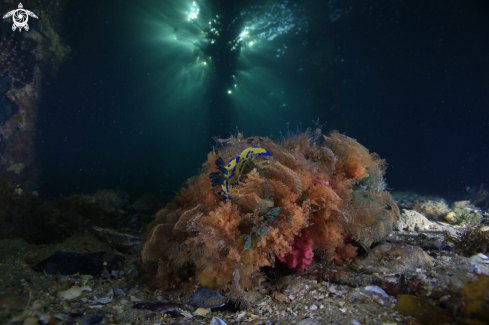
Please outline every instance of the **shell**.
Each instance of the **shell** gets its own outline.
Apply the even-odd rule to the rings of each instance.
[[[92,291],[92,288],[88,286],[78,287],[80,286],[73,286],[73,287],[64,291],[57,292],[57,296],[63,299],[70,300],[78,297],[81,296],[82,292],[85,291]]]

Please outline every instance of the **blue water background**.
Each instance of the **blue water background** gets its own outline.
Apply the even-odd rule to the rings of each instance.
[[[61,38],[73,50],[56,75],[45,79],[39,114],[37,146],[41,170],[40,186],[42,195],[52,197],[74,193],[90,193],[102,188],[120,188],[132,194],[161,193],[171,196],[190,177],[196,174],[214,144],[213,136],[227,137],[238,128],[246,136],[254,135],[278,137],[288,129],[314,127],[312,120],[319,116],[325,132],[337,127],[386,160],[389,165],[386,177],[389,187],[398,190],[408,189],[455,198],[463,198],[466,187],[489,181],[489,8],[487,1],[431,1],[409,0],[383,1],[321,1],[275,2],[275,7],[283,4],[292,10],[292,18],[303,28],[267,40],[255,35],[258,47],[232,50],[221,44],[219,48],[208,49],[210,36],[199,35],[205,24],[188,21],[178,1],[88,1],[71,1],[63,12]],[[231,22],[245,11],[253,20],[258,14],[268,18],[262,2],[216,2],[198,3],[203,22],[218,14],[222,15],[220,36],[231,40],[243,21]],[[324,89],[324,111],[318,112],[311,98],[317,88]],[[327,105],[336,105],[335,113],[330,112]],[[230,80],[237,77],[236,88]],[[184,4],[191,9],[192,1]],[[210,54],[212,59],[204,64]]]

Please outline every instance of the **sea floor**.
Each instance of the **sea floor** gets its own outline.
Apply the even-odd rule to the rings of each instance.
[[[191,281],[182,288],[164,293],[147,288],[139,251],[134,249],[124,253],[125,265],[123,270],[96,276],[78,274],[70,275],[54,275],[33,271],[33,266],[59,251],[84,252],[105,252],[116,255],[122,254],[114,246],[114,241],[99,236],[100,229],[83,230],[57,245],[31,245],[20,239],[0,240],[0,324],[246,324],[461,324],[484,324],[487,320],[481,313],[488,311],[489,285],[489,259],[483,254],[466,255],[455,243],[447,240],[447,232],[454,238],[463,233],[465,226],[451,226],[404,211],[403,220],[393,233],[350,266],[339,267],[315,261],[304,273],[267,273],[269,281],[256,291],[248,292],[245,296],[254,308],[242,311],[228,306],[214,309],[196,308],[185,303],[199,288],[195,281]],[[180,316],[162,311],[133,309],[136,303],[166,301],[179,304],[172,310]],[[407,205],[408,196],[397,195],[399,206]]]

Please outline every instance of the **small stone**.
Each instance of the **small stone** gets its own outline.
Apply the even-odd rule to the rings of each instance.
[[[95,226],[93,226],[92,229],[95,235],[101,240],[107,243],[119,251],[127,253],[136,252],[140,252],[142,248],[141,240],[138,236],[134,236],[122,233],[120,233],[110,229],[106,229]]]
[[[194,313],[194,316],[200,316],[204,317],[208,315],[210,313],[209,309],[203,308],[197,308]]]
[[[313,319],[311,318],[308,318],[304,319],[298,322],[297,325],[319,325],[319,323]]]
[[[243,318],[246,314],[246,311],[242,311],[241,313],[236,314],[236,318],[238,321]]]
[[[418,268],[430,267],[433,266],[434,259],[421,249],[421,247],[409,245],[402,245],[387,243],[382,243],[374,248],[367,258],[361,260],[357,260],[352,264],[353,268],[362,270],[367,273],[377,273],[381,274],[383,273],[410,272],[414,271]],[[376,256],[385,256],[382,262],[379,266],[379,258]],[[402,257],[399,261],[396,257]],[[358,267],[363,264],[363,268]]]
[[[209,325],[226,325],[226,323],[222,320],[220,318],[214,317],[213,317]]]
[[[317,306],[313,304],[313,305],[310,306],[310,310],[313,311],[317,310],[319,308]]]
[[[39,319],[34,317],[28,317],[30,318],[26,318],[23,323],[25,325],[35,325],[39,324]]]
[[[389,297],[387,293],[381,288],[377,286],[368,286],[364,288],[366,289],[365,290],[373,292],[380,294],[384,297],[388,298]]]
[[[202,288],[193,295],[190,299],[188,303],[193,306],[199,308],[215,308],[223,306],[226,302],[226,298],[222,296],[218,293],[207,288]]]
[[[277,291],[274,291],[273,294],[275,299],[281,302],[286,302],[288,299],[285,295]]]
[[[444,217],[446,221],[451,222],[455,220],[456,216],[455,212],[451,211],[452,212],[446,213],[448,214]]]
[[[255,305],[259,303],[263,300],[264,297],[260,292],[256,291],[249,291],[245,293],[245,299],[253,305]]]
[[[186,318],[193,318],[192,314],[190,312],[186,311],[181,311],[181,314]]]
[[[36,253],[30,253],[26,255],[24,259],[26,263],[30,264],[34,262],[33,261],[38,257],[38,254]]]
[[[59,297],[63,299],[70,300],[78,297],[81,296],[83,291],[92,291],[92,289],[88,286],[78,287],[80,286],[73,286],[73,287],[67,290],[58,292],[57,295]]]

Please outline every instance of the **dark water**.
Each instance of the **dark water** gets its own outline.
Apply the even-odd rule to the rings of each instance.
[[[70,1],[63,13],[61,36],[72,52],[55,77],[46,81],[39,117],[38,153],[42,164],[41,193],[48,196],[74,193],[89,193],[101,188],[120,188],[132,193],[173,193],[189,177],[197,173],[214,143],[212,136],[227,137],[238,128],[246,136],[258,135],[280,137],[280,130],[314,127],[312,120],[319,118],[325,130],[338,129],[386,159],[389,165],[386,176],[390,189],[408,189],[460,198],[467,187],[489,181],[487,169],[489,157],[489,5],[487,1],[277,1],[265,4],[249,1],[196,1],[196,7],[189,1],[95,1]],[[197,18],[187,17],[199,7]]]

